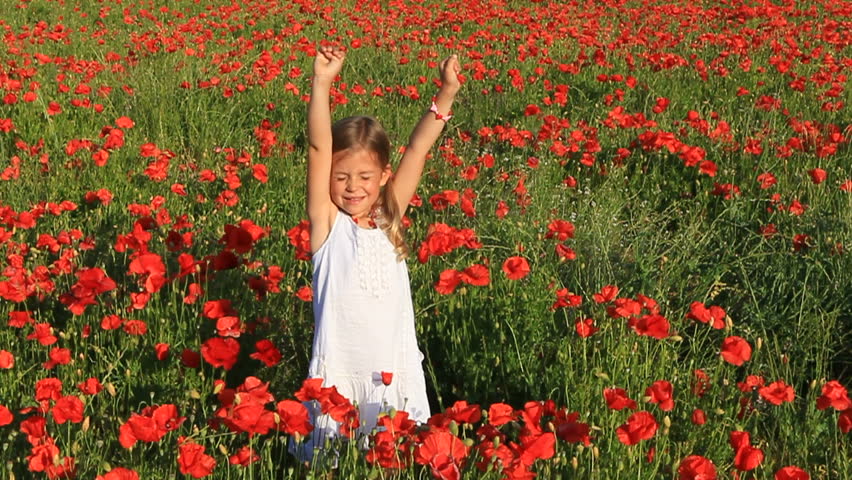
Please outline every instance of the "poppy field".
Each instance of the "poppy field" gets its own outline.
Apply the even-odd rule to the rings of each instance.
[[[844,479],[852,478],[852,124],[848,78],[852,70],[852,1],[677,0],[531,1],[97,0],[8,0],[0,9],[0,477],[115,480],[189,478],[233,479],[333,478]],[[333,118],[366,113],[382,121],[397,154],[439,87],[438,62],[452,52],[459,56],[463,86],[407,214],[408,261],[417,327],[433,414],[428,424],[414,425],[403,411],[388,410],[370,437],[346,439],[359,423],[357,407],[319,379],[306,380],[313,328],[309,231],[305,213],[306,111],[313,58],[319,45],[344,46],[347,61],[331,92]],[[308,400],[342,423],[340,435],[316,462],[305,466],[287,451],[311,435]],[[375,388],[392,384],[395,372],[380,372]]]

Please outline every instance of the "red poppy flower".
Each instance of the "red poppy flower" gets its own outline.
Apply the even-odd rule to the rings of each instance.
[[[447,269],[440,273],[439,280],[435,283],[434,287],[437,292],[443,295],[448,295],[454,292],[457,287],[461,282],[461,275],[457,270],[451,269]]]
[[[290,435],[298,433],[303,436],[308,435],[313,429],[308,410],[303,403],[298,402],[291,400],[284,400],[276,403],[276,411],[280,419],[278,429]]]
[[[762,463],[764,456],[763,451],[750,445],[746,445],[736,451],[734,462],[735,468],[742,471],[748,471],[752,470]]]
[[[657,431],[658,425],[655,419],[651,413],[644,411],[640,411],[631,415],[628,419],[626,423],[618,427],[616,431],[619,441],[626,445],[634,445],[643,440],[651,439]]]
[[[277,364],[281,360],[282,356],[280,352],[270,340],[266,339],[261,339],[255,343],[256,352],[251,354],[249,357],[263,362],[266,366],[271,367]]]
[[[53,329],[51,325],[47,323],[34,324],[34,331],[25,337],[29,340],[37,340],[41,345],[48,346],[57,342],[58,338],[53,333]]]
[[[641,313],[642,306],[640,302],[629,298],[615,298],[612,305],[607,306],[607,314],[612,318],[627,318],[638,315]]]
[[[264,184],[268,182],[268,170],[265,164],[256,164],[252,166],[252,176],[260,182]]]
[[[682,460],[678,468],[678,475],[679,480],[716,480],[716,470],[712,462],[707,458],[697,455],[690,455]]]
[[[807,171],[811,179],[814,184],[819,184],[827,179],[827,172],[820,168],[815,168]]]
[[[397,438],[390,431],[384,430],[380,430],[373,435],[372,440],[372,446],[365,455],[366,461],[371,464],[377,464],[386,469],[401,469],[408,467],[408,457],[401,454],[400,449],[406,449],[406,442],[400,443],[398,449]]]
[[[693,377],[692,391],[694,395],[700,398],[709,390],[710,386],[710,378],[703,370],[697,369],[693,373]]]
[[[457,480],[461,478],[461,471],[469,450],[462,440],[447,431],[441,430],[433,430],[424,433],[414,451],[414,459],[419,464],[429,466],[434,477],[449,480]]]
[[[177,429],[185,419],[185,417],[179,417],[177,407],[171,403],[159,406],[144,408],[140,414],[135,413],[119,428],[119,442],[125,448],[131,448],[137,441],[150,442],[157,442],[170,431]]]
[[[287,235],[291,244],[296,248],[295,257],[297,260],[311,261],[310,236],[310,223],[306,220],[302,220],[299,224],[287,231]]]
[[[27,436],[27,441],[31,444],[37,444],[42,439],[46,437],[46,418],[37,414],[29,417],[21,421],[19,430]]]
[[[323,378],[309,378],[304,380],[300,389],[293,394],[299,400],[303,402],[314,400],[318,400],[322,403],[327,398],[330,390],[322,387],[323,382]]]
[[[838,418],[838,427],[842,433],[846,434],[852,431],[852,408],[850,408],[841,412]]]
[[[627,408],[634,410],[637,408],[637,403],[628,397],[626,390],[619,388],[607,388],[603,390],[604,398],[609,408],[615,410],[621,410]]]
[[[469,404],[464,400],[458,400],[450,407],[444,413],[447,417],[453,420],[457,423],[475,424],[481,420],[481,410],[479,405],[475,404]]]
[[[661,340],[667,338],[670,334],[670,325],[667,319],[661,315],[657,314],[650,314],[637,319],[633,317],[628,320],[628,324],[640,335],[647,336]]]
[[[155,357],[160,361],[165,361],[169,356],[170,345],[166,343],[157,343],[154,348],[155,353]]]
[[[495,210],[495,216],[499,219],[503,219],[509,212],[509,206],[503,200],[499,201]]]
[[[554,237],[561,242],[574,237],[575,229],[574,225],[570,222],[565,220],[558,219],[551,221],[548,225],[548,232],[544,237],[549,239]]]
[[[530,267],[526,259],[520,256],[514,256],[506,259],[501,268],[509,280],[519,280],[527,276],[530,272]]]
[[[619,287],[612,285],[607,285],[602,288],[600,292],[593,294],[593,300],[597,303],[606,303],[612,301],[617,295],[619,291]]]
[[[221,415],[224,423],[231,431],[248,433],[249,437],[255,434],[266,435],[275,425],[274,412],[266,409],[262,403],[253,400],[252,395],[246,392],[241,392],[236,394],[234,403],[224,410]]]
[[[95,395],[104,389],[102,385],[97,378],[91,377],[77,385],[78,389],[83,393],[87,395]]]
[[[830,406],[840,411],[852,408],[852,403],[849,398],[848,393],[845,387],[835,380],[831,380],[824,384],[822,388],[822,395],[817,399],[816,403],[817,409],[824,410]],[[2,357],[2,352],[0,352],[0,357]],[[0,365],[2,365],[2,360],[0,360]]]
[[[381,375],[381,380],[383,385],[388,386],[392,383],[393,377],[393,373],[391,372],[387,372],[383,371],[379,374]]]
[[[53,407],[52,412],[54,419],[57,424],[62,424],[68,421],[75,423],[83,422],[83,415],[84,405],[77,396],[69,395],[58,399]]]
[[[133,120],[126,116],[121,116],[114,121],[117,127],[125,129],[129,129],[135,126]]]
[[[14,355],[10,352],[5,350],[0,350],[0,369],[9,369],[13,368],[15,363],[15,359]]]
[[[712,306],[708,308],[700,302],[695,301],[690,306],[690,311],[687,315],[687,318],[709,324],[715,329],[722,329],[725,325],[725,310],[718,306]]]
[[[809,474],[802,469],[796,466],[786,466],[775,472],[774,478],[776,480],[809,480],[810,478]]]
[[[461,281],[474,286],[487,286],[490,282],[490,276],[488,268],[484,265],[480,264],[475,264],[460,272],[460,277]]]
[[[706,422],[706,415],[704,411],[700,409],[694,409],[691,416],[691,420],[693,424],[698,425],[704,425]]]
[[[35,399],[38,401],[53,400],[55,401],[60,399],[61,397],[62,384],[60,380],[56,378],[46,378],[36,382],[35,389]]]
[[[555,448],[556,436],[550,432],[543,432],[543,433],[527,436],[522,436],[521,453],[520,460],[523,465],[529,466],[539,459],[545,460],[553,457],[555,453]]]
[[[591,445],[590,426],[586,423],[577,421],[579,417],[579,412],[574,412],[568,413],[563,409],[557,412],[554,422],[556,429],[556,434],[559,439],[571,443],[582,443],[587,446]]]
[[[200,366],[201,356],[199,353],[185,347],[181,354],[181,364],[189,368],[197,368]]]
[[[235,316],[224,316],[216,319],[216,330],[218,335],[224,337],[229,337],[238,338],[241,334],[243,330],[243,326],[239,318]]]
[[[755,388],[764,387],[765,382],[762,376],[756,375],[748,375],[745,380],[741,382],[737,382],[738,389],[744,393],[751,393]]]
[[[594,326],[594,319],[590,318],[584,319],[578,319],[575,324],[575,329],[577,333],[581,338],[585,338],[589,337],[595,333],[600,329]]]
[[[515,420],[516,416],[513,408],[509,405],[502,403],[496,403],[489,406],[488,419],[489,424],[496,427],[497,426],[503,425]]]
[[[48,105],[47,114],[52,116],[61,113],[62,111],[60,104],[54,101],[50,101]]]
[[[305,302],[312,302],[313,298],[313,291],[311,286],[306,285],[299,288],[296,293],[295,296],[301,300]]]
[[[793,387],[787,384],[781,379],[766,386],[759,388],[758,391],[759,395],[767,401],[775,405],[780,405],[785,402],[792,402],[795,397],[795,393]]]
[[[434,195],[430,198],[430,202],[434,210],[438,211],[446,209],[448,206],[457,204],[460,197],[459,192],[454,190],[446,190],[442,192]]]
[[[209,339],[202,344],[201,349],[201,354],[205,361],[216,367],[222,367],[226,370],[230,370],[236,362],[240,351],[240,345],[238,341],[230,337],[225,338],[217,337]]]
[[[412,435],[417,427],[417,425],[414,421],[410,419],[408,413],[403,411],[398,411],[394,414],[381,416],[378,420],[377,425],[393,435],[398,438],[402,436]]]
[[[722,341],[721,355],[724,360],[736,366],[740,366],[751,358],[752,349],[748,342],[743,338],[736,336],[731,336]]]
[[[25,324],[35,323],[34,319],[31,317],[30,312],[26,311],[13,311],[9,313],[9,319],[7,325],[11,327],[18,328],[22,328]]]
[[[94,480],[139,480],[139,474],[133,470],[122,467],[116,467],[103,475],[98,475]]]
[[[645,390],[645,395],[649,398],[649,402],[658,404],[662,411],[670,411],[674,408],[673,391],[673,387],[670,382],[663,380],[658,380]]]
[[[100,326],[103,330],[111,330],[118,329],[123,324],[124,320],[117,315],[111,314],[103,317],[101,321]]]
[[[201,478],[212,473],[216,465],[216,461],[213,457],[206,454],[204,446],[197,444],[192,441],[183,441],[182,438],[179,446],[178,461],[180,472],[186,475],[190,475],[194,478]]]
[[[127,333],[131,335],[144,335],[147,331],[147,325],[144,321],[136,319],[131,320],[127,320],[123,326],[123,330]]]
[[[245,467],[260,460],[261,458],[253,449],[247,446],[243,446],[234,454],[229,456],[229,463],[232,465],[237,465]]]
[[[11,424],[14,418],[12,412],[8,408],[1,404],[0,405],[0,426],[3,426]]]

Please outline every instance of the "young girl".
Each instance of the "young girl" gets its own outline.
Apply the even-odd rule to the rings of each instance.
[[[324,387],[333,386],[359,408],[361,421],[360,434],[368,434],[375,427],[378,413],[392,409],[407,411],[411,420],[424,423],[430,416],[422,364],[423,355],[417,348],[408,273],[404,259],[408,252],[402,233],[401,220],[420,180],[428,152],[441,134],[460,84],[458,74],[460,67],[455,54],[440,63],[441,86],[430,110],[423,115],[414,129],[395,173],[391,173],[389,140],[381,125],[371,117],[360,116],[345,118],[331,125],[329,91],[334,79],[341,70],[345,55],[339,48],[322,47],[316,56],[308,119],[307,213],[311,224],[310,239],[312,253],[315,327],[309,378],[322,378]],[[303,447],[302,458],[311,459],[314,448],[321,448],[326,438],[336,435],[339,425],[327,416],[313,412],[315,429]]]

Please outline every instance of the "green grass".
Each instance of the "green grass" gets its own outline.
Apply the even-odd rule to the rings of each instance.
[[[46,429],[64,456],[74,457],[77,478],[93,478],[121,465],[139,472],[140,478],[178,478],[178,436],[190,437],[218,461],[212,478],[324,478],[328,465],[301,466],[286,450],[292,438],[276,432],[252,436],[209,424],[220,404],[214,381],[235,388],[251,375],[267,383],[276,401],[293,398],[307,372],[313,325],[311,306],[294,295],[310,282],[311,263],[296,260],[286,232],[304,218],[305,116],[311,61],[307,52],[316,41],[364,40],[361,49],[350,48],[341,78],[348,103],[335,106],[334,118],[366,112],[382,120],[396,148],[405,144],[409,130],[427,108],[437,72],[426,63],[458,52],[467,78],[442,141],[463,163],[453,167],[436,147],[418,191],[424,205],[410,209],[409,245],[414,253],[435,221],[474,230],[483,247],[409,263],[418,332],[434,414],[463,399],[484,409],[501,401],[521,410],[526,402],[552,400],[592,427],[589,447],[557,440],[554,458],[533,464],[540,478],[676,478],[681,459],[694,453],[712,459],[721,479],[735,468],[729,432],[744,429],[766,456],[760,467],[741,477],[768,479],[782,466],[799,465],[814,478],[851,479],[849,434],[840,433],[837,411],[815,409],[823,384],[830,379],[851,386],[852,278],[852,194],[838,188],[852,177],[848,109],[823,111],[823,101],[848,101],[849,95],[821,98],[833,81],[845,86],[850,56],[849,42],[832,44],[813,32],[827,32],[832,19],[849,17],[826,2],[804,16],[785,11],[787,27],[768,23],[780,15],[754,5],[685,2],[680,13],[663,4],[584,5],[399,3],[387,8],[264,1],[219,2],[211,9],[189,1],[80,5],[36,0],[0,6],[6,36],[0,78],[16,80],[39,83],[36,102],[0,103],[0,119],[11,119],[16,129],[0,134],[0,172],[16,154],[21,160],[20,178],[0,183],[0,240],[9,232],[0,263],[0,283],[20,264],[29,276],[38,266],[52,270],[53,290],[21,302],[1,301],[0,320],[23,309],[52,326],[58,343],[46,347],[26,338],[34,328],[0,327],[0,348],[15,355],[15,367],[0,371],[0,403],[14,412],[12,424],[0,426],[1,467],[10,479],[48,476],[30,471],[31,448],[20,422],[36,414],[35,383],[47,377],[62,381],[62,395],[79,395],[85,405],[83,422],[58,424],[48,411]],[[140,218],[128,212],[129,204],[149,204],[160,195],[173,222],[184,215],[194,240],[184,251],[198,260],[219,254],[225,227],[247,218],[269,230],[236,268],[169,281],[141,310],[130,309],[130,294],[140,292],[139,276],[127,272],[134,253],[114,248]],[[201,315],[205,301],[229,298],[243,323],[257,322],[256,330],[242,333],[240,357],[233,369],[181,366],[180,355],[216,335],[214,322]],[[617,285],[623,298],[645,295],[656,300],[671,325],[671,336],[662,340],[636,335],[624,319],[613,319],[591,297],[606,285]],[[547,114],[570,122],[558,138],[569,146],[573,130],[582,130],[601,145],[592,167],[581,164],[580,152],[560,156],[550,150],[552,139],[513,147],[510,138],[482,138],[480,128],[506,127],[537,135]],[[145,407],[174,403],[186,421],[160,441],[122,448],[118,428]],[[661,424],[654,438],[629,447],[615,435],[631,412],[608,409],[601,391],[620,386]],[[118,285],[77,316],[58,300],[77,282],[76,270],[101,267]],[[712,179],[665,149],[644,150],[637,139],[645,130],[671,132],[684,144],[702,147],[719,170]],[[69,157],[64,148],[74,138],[101,144],[100,131],[123,115],[136,122],[104,168],[95,166],[86,150]],[[235,206],[218,205],[227,163],[225,147],[269,167],[269,183],[261,183],[243,166]],[[796,132],[790,119],[814,123],[822,141],[836,143],[837,152],[820,158],[812,148],[782,159],[775,154]],[[441,295],[433,287],[443,269],[461,269],[487,263],[492,282]],[[777,406],[735,387],[749,375],[787,382],[796,391],[795,401]],[[389,478],[393,473],[370,464],[352,444],[343,446],[335,478]],[[477,217],[468,217],[456,206],[434,212],[428,198],[446,189],[475,191]],[[752,69],[743,71],[739,53],[721,59],[730,73],[719,77],[710,66],[729,46],[708,32],[745,37]],[[78,204],[75,210],[39,218],[34,228],[16,228],[10,214],[65,200]],[[555,218],[573,222],[577,234],[564,243],[576,252],[576,260],[560,261],[546,227]],[[166,180],[153,182],[143,172],[152,159],[140,156],[140,146],[149,142],[172,153]],[[724,331],[685,318],[693,301],[722,306],[730,317]],[[755,349],[750,360],[737,368],[718,356],[723,338],[732,335],[744,337]],[[179,272],[178,253],[166,248],[170,224],[153,225],[148,250],[162,256],[170,276]],[[41,234],[56,235],[77,228],[95,244],[87,251],[76,241],[55,253],[36,245]],[[667,413],[643,400],[645,389],[659,379],[674,384],[675,409]],[[285,273],[279,290],[259,300],[246,282],[275,265]],[[608,128],[603,122],[618,105],[658,123],[648,128]],[[685,124],[688,111],[696,111],[712,130],[723,120],[730,125],[733,144],[713,139]],[[138,336],[99,327],[108,313],[145,321],[148,333]],[[265,50],[281,63],[281,75],[262,86],[254,80],[252,66]],[[793,91],[769,59],[791,58],[793,72],[810,79],[804,92]],[[283,356],[270,368],[249,357],[259,339],[271,339]],[[519,281],[508,280],[499,267],[515,254],[528,258],[532,273]],[[41,20],[68,28],[67,42],[24,36]],[[279,142],[265,158],[254,132],[268,118]],[[261,460],[247,467],[228,465],[228,456],[246,444],[257,449]],[[656,53],[676,53],[690,64],[659,70],[642,59]],[[566,105],[546,105],[547,83],[570,85]],[[580,307],[551,310],[560,287],[583,297]],[[467,181],[459,173],[489,152],[496,164]],[[45,370],[51,347],[69,348],[72,362]],[[711,386],[702,398],[691,393],[694,369],[708,373]],[[801,217],[777,210],[770,197],[777,193],[783,206],[797,199],[808,207]],[[499,471],[479,472],[474,452],[464,468],[465,478],[504,478]],[[95,396],[80,396],[76,384],[95,376],[106,388]],[[585,340],[575,333],[574,322],[591,317],[600,331]],[[107,205],[85,203],[85,193],[108,188],[115,198]],[[712,194],[715,182],[737,184],[742,193],[729,199]],[[755,109],[760,95],[776,96],[788,111]],[[429,468],[415,465],[397,473],[404,478],[431,478]],[[836,59],[797,57],[786,36],[808,55],[819,47]],[[760,136],[765,150],[759,156],[742,152],[744,142]],[[512,192],[522,177],[531,202],[523,209]],[[814,185],[806,172],[816,166],[828,171],[828,181]],[[581,52],[589,58],[575,75],[557,67],[574,62]],[[454,433],[477,445],[476,426],[462,425]],[[621,21],[636,26],[637,36],[618,43]],[[636,77],[637,85],[597,80],[600,74]],[[205,289],[194,304],[183,302],[192,281]],[[683,37],[662,46],[651,41],[662,30]],[[756,175],[772,171],[776,186],[762,191]],[[171,356],[162,362],[153,355],[156,343],[169,343]],[[104,111],[71,106],[71,99],[88,97]],[[696,407],[707,413],[707,424],[695,427],[689,420]],[[394,91],[414,84],[422,98],[416,101]],[[793,237],[808,234],[810,247],[794,252]],[[497,74],[473,79],[476,60]],[[671,100],[666,112],[651,113],[658,96]],[[753,398],[754,411],[738,417],[743,397]],[[522,421],[502,428],[516,444]],[[512,87],[509,69],[520,70],[524,89]],[[32,155],[15,146],[19,140],[44,149]],[[705,82],[694,67],[697,58],[709,65]],[[621,147],[633,151],[620,165],[612,161]],[[72,93],[80,82],[92,86],[91,96]],[[199,182],[203,169],[215,171],[216,182]],[[494,214],[500,200],[510,205],[505,219]],[[62,104],[59,116],[45,114],[50,101]],[[779,234],[765,238],[759,230],[771,222]],[[186,197],[171,192],[173,183],[185,184]],[[523,114],[530,103],[541,107],[541,115]],[[215,76],[222,82],[211,89],[198,87]],[[539,50],[521,62],[518,48]],[[48,154],[48,172],[40,171],[40,153]],[[70,267],[61,272],[60,253],[70,256]],[[598,65],[593,54],[599,49],[610,65]],[[40,65],[36,52],[60,61]],[[370,94],[376,86],[392,88],[381,97]],[[298,96],[284,89],[290,81],[300,90]],[[363,96],[350,91],[356,83],[366,88]],[[625,99],[606,102],[620,88]],[[137,20],[126,24],[123,9]],[[740,85],[752,93],[737,97]]]

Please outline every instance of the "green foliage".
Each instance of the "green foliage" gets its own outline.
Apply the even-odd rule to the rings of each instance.
[[[213,478],[324,478],[331,467],[320,463],[305,467],[287,452],[293,438],[277,432],[252,437],[214,425],[222,386],[235,388],[252,375],[268,383],[276,401],[291,398],[301,385],[311,356],[312,308],[295,294],[310,283],[311,263],[297,259],[287,232],[304,218],[305,97],[310,91],[311,45],[326,40],[351,44],[339,87],[346,101],[335,105],[334,117],[366,112],[382,120],[397,148],[426,109],[436,75],[429,62],[458,51],[467,78],[441,145],[434,150],[418,192],[424,205],[409,209],[409,264],[420,344],[434,413],[462,400],[482,406],[552,400],[592,427],[591,446],[558,441],[555,459],[535,462],[540,478],[674,478],[682,458],[697,453],[713,460],[721,478],[734,469],[729,432],[748,431],[767,458],[750,478],[769,478],[784,465],[800,465],[815,478],[852,478],[849,437],[838,430],[837,412],[814,407],[827,379],[850,386],[852,315],[852,193],[838,188],[852,176],[847,107],[827,112],[824,93],[839,78],[797,92],[774,66],[783,47],[757,34],[771,29],[772,12],[689,1],[675,12],[664,2],[610,2],[597,8],[525,2],[427,5],[398,1],[373,13],[366,5],[301,2],[58,2],[35,0],[0,6],[7,37],[0,75],[19,81],[21,64],[32,62],[38,99],[0,105],[0,120],[12,119],[15,130],[0,133],[0,169],[20,158],[20,177],[0,182],[0,240],[8,232],[0,267],[0,282],[10,281],[9,268],[49,268],[53,290],[0,304],[0,320],[19,310],[52,327],[58,343],[49,347],[27,338],[34,326],[0,328],[0,348],[15,354],[14,368],[0,370],[0,403],[14,412],[14,423],[0,427],[0,467],[9,478],[30,478],[31,447],[18,425],[39,408],[33,386],[45,377],[61,379],[63,395],[78,395],[77,385],[94,376],[106,388],[96,395],[83,395],[85,422],[59,424],[47,412],[47,429],[64,456],[75,457],[77,478],[93,478],[119,466],[135,469],[142,478],[178,478],[178,437],[191,438],[217,459]],[[151,206],[159,197],[169,218],[149,225],[149,251],[163,257],[170,280],[139,309],[130,298],[144,290],[144,278],[127,270],[136,254],[117,246],[143,216],[129,211],[131,204]],[[202,315],[206,300],[229,299],[244,325],[237,365],[226,371],[202,360],[199,369],[183,365],[180,355],[216,335],[215,321]],[[618,298],[651,297],[672,326],[663,340],[637,335],[624,318],[615,318],[592,297],[606,285],[619,286]],[[224,232],[244,219],[266,229],[235,268],[177,278],[180,252],[208,260],[222,252]],[[172,403],[187,420],[159,442],[121,448],[118,429],[136,412]],[[608,409],[602,391],[620,386],[661,424],[654,439],[626,447],[614,434],[630,413]],[[462,248],[420,264],[415,253],[437,222],[474,230],[482,248]],[[118,285],[76,316],[58,299],[75,285],[79,269],[102,268]],[[430,478],[428,466],[390,472],[368,463],[355,444],[342,444],[334,478]],[[670,131],[683,144],[702,148],[719,169],[713,179],[686,165],[676,149],[642,147],[641,133]],[[135,123],[103,167],[95,166],[89,150],[65,152],[72,139],[104,144],[104,129],[126,115]],[[475,264],[487,265],[491,282],[441,295],[434,286],[445,269],[463,270]],[[752,374],[793,386],[797,398],[778,407],[736,386]],[[551,149],[554,138],[536,139],[547,115],[569,123],[557,139],[569,145],[573,131],[584,135],[577,151],[562,155]],[[446,190],[474,191],[476,214],[431,208],[429,198]],[[721,342],[730,334],[745,338],[755,349],[750,360],[738,368],[720,359]],[[668,413],[645,401],[645,389],[659,379],[673,383],[676,407]],[[691,302],[722,306],[727,314],[724,330],[688,319]],[[46,212],[31,229],[16,225],[13,215],[68,200],[77,208],[55,215]],[[804,30],[777,30],[847,62],[849,45],[831,45]],[[788,22],[822,29],[836,13],[828,2],[801,18],[787,15]],[[793,63],[794,74],[812,79],[831,70],[824,55]],[[615,106],[656,122],[636,128],[606,125]],[[720,27],[731,36],[753,34],[747,54],[730,54],[730,46],[709,36]],[[142,154],[147,143],[169,156],[165,178],[153,180],[145,171],[155,159]],[[283,357],[271,368],[250,357],[260,339],[270,339]],[[94,248],[83,248],[80,238],[53,251],[39,237],[77,229]],[[145,321],[146,334],[100,328],[104,316]],[[270,274],[270,267],[281,267],[280,290],[258,295],[248,282]],[[41,20],[65,28],[67,41],[24,36]],[[511,281],[500,268],[513,255],[528,259],[532,273]],[[727,121],[731,139],[715,137],[686,124],[692,110],[713,129]],[[250,444],[262,460],[247,467],[229,465],[227,457]],[[255,65],[267,52],[282,71],[269,81],[258,81]],[[571,221],[576,235],[562,242],[548,236],[550,221]],[[192,241],[170,250],[169,233],[181,218]],[[552,308],[562,288],[583,297],[577,308]],[[52,347],[69,349],[71,362],[45,369]],[[647,40],[617,45],[620,27],[629,24]],[[702,80],[696,61],[724,66],[728,73]],[[813,143],[787,157],[776,155],[790,137]],[[674,53],[687,64],[661,69],[650,56]],[[697,368],[708,374],[710,387],[702,397],[692,393]],[[589,317],[600,330],[589,338],[577,336],[575,323]],[[559,83],[569,86],[565,105],[545,102]],[[815,185],[806,172],[818,166],[831,172],[828,181]],[[502,479],[498,471],[480,474],[471,455],[465,475]],[[592,166],[581,162],[588,140],[599,143]],[[764,191],[755,177],[767,171],[778,177],[775,186]],[[88,202],[86,194],[109,189],[112,203]],[[781,100],[781,109],[754,108],[763,95]],[[779,209],[795,199],[808,207],[801,216]],[[717,183],[740,188],[730,199],[713,193]],[[275,144],[266,152],[258,129],[274,132]],[[576,252],[575,260],[561,259],[555,248],[561,243]],[[154,350],[159,343],[170,345],[170,357],[158,361]],[[744,144],[760,138],[763,153],[745,153]],[[694,408],[707,412],[707,425],[690,422]],[[837,152],[820,156],[814,145],[833,142]],[[268,167],[268,183],[252,175],[257,163]],[[204,290],[193,303],[186,298],[194,281]],[[666,111],[652,113],[658,97],[671,100]],[[610,79],[614,74],[637,79],[635,87]],[[101,107],[74,107],[70,101],[85,98]],[[501,200],[510,208],[504,219],[494,214]],[[220,196],[229,189],[239,198],[230,206]],[[45,113],[53,100],[63,107],[58,116]],[[479,442],[471,426],[462,426],[462,436]],[[807,234],[806,248],[795,249],[794,237]],[[224,183],[229,171],[240,180],[239,188]],[[92,86],[92,94],[73,93],[80,83]],[[482,79],[474,77],[477,60],[487,69]],[[513,87],[510,69],[518,69],[522,83]],[[472,165],[479,169],[474,180],[462,175]],[[61,61],[40,64],[36,52]],[[797,123],[810,122],[810,134],[797,130]],[[527,105],[540,106],[540,114],[526,115]],[[484,155],[493,155],[494,167],[483,166]],[[199,181],[208,168],[217,180]],[[577,62],[577,74],[559,67]],[[760,233],[770,223],[778,234]],[[43,140],[39,153],[26,151]]]

